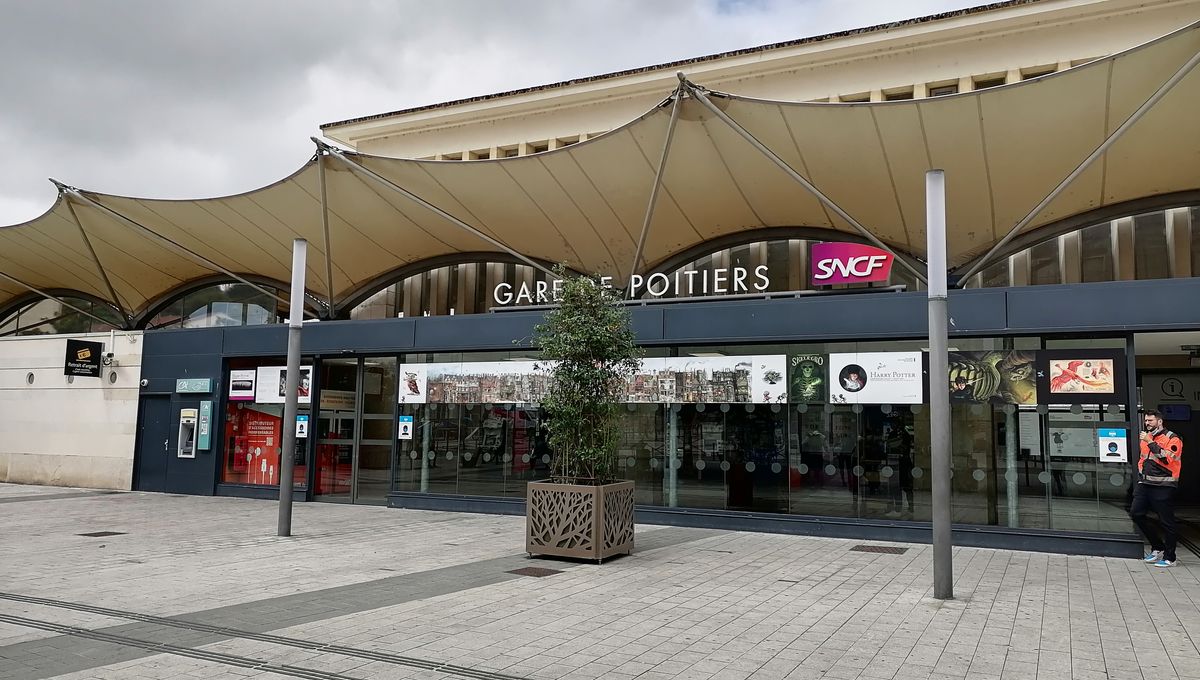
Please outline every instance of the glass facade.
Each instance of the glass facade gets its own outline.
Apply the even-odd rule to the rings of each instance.
[[[678,399],[664,396],[697,393],[676,382],[690,378],[682,372],[633,389],[623,419],[618,469],[636,484],[637,502],[643,505],[863,519],[930,521],[929,430],[927,395],[891,403],[843,403],[828,384],[845,376],[834,372],[837,357],[856,356],[863,365],[882,356],[923,356],[920,341],[651,348],[649,358],[679,364],[777,358],[788,372],[774,377],[788,386],[768,403],[748,403],[757,389],[730,382],[731,400]],[[537,354],[517,351],[326,359],[317,363],[314,498],[382,504],[389,492],[521,498],[528,482],[547,478],[550,458],[542,411],[534,401],[502,397],[506,388],[470,366],[527,366]],[[1023,528],[1127,533],[1132,530],[1123,506],[1130,480],[1129,466],[1105,462],[1097,454],[1100,429],[1125,426],[1127,394],[1120,394],[1122,381],[1112,382],[1108,403],[1082,404],[1078,396],[1039,398],[1034,371],[1046,351],[1076,352],[1109,374],[1124,362],[1125,340],[1052,340],[1024,337],[957,339],[952,341],[952,373],[988,387],[964,387],[968,380],[950,381],[953,455],[952,502],[955,523]],[[430,403],[402,403],[397,399],[424,366],[430,370],[429,382],[412,389]],[[461,374],[434,381],[433,366],[463,366]],[[1115,359],[1091,360],[1097,351]]]
[[[125,324],[118,313],[111,306],[73,297],[64,297],[63,301],[107,321],[103,323],[99,320],[73,310],[56,300],[41,299],[16,311],[6,317],[0,317],[0,337],[11,336],[45,335],[71,333],[101,332],[123,328]]]
[[[170,328],[198,328],[258,325],[278,323],[286,314],[286,310],[279,310],[277,299],[243,283],[221,283],[190,292],[176,299],[166,306],[147,323],[147,329]]]

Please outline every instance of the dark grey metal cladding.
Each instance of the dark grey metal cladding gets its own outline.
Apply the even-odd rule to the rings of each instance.
[[[674,342],[751,342],[755,341],[854,340],[862,338],[923,337],[927,332],[926,296],[918,292],[905,292],[729,302],[693,303],[664,308],[664,339]],[[988,291],[955,291],[950,297],[950,312],[955,321],[951,333],[1001,333],[1005,331],[1006,299],[1004,290]]]
[[[1097,332],[1102,331],[1192,329],[1200,328],[1200,306],[1193,301],[1200,299],[1200,278],[1190,278],[1083,284],[1060,286],[1038,286],[1007,289],[1008,303],[1008,326],[1013,332],[1027,331],[1040,333],[1061,332]]]

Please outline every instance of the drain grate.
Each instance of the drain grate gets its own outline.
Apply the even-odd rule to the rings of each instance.
[[[905,548],[886,546],[864,545],[859,544],[849,549],[851,551],[864,552],[869,553],[892,554],[903,554],[908,550]]]
[[[563,573],[559,570],[537,567],[525,567],[505,572],[524,576],[539,577],[544,577],[556,574]]]
[[[105,531],[97,531],[95,532],[81,533],[76,535],[86,537],[104,537],[120,535],[126,535],[127,532]]]

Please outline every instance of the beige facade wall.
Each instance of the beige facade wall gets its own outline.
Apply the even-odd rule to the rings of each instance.
[[[131,488],[137,420],[142,345],[140,333],[117,332],[76,335],[17,337],[0,339],[0,482],[127,490]],[[101,378],[76,378],[69,384],[63,373],[66,338],[85,339],[103,343],[117,355],[114,367],[105,367]],[[115,372],[115,383],[108,378]]]
[[[1039,3],[729,57],[496,98],[399,114],[324,129],[325,135],[367,153],[399,157],[453,159],[502,156],[507,151],[524,154],[592,137],[634,119],[666,97],[677,83],[675,71],[683,71],[693,82],[713,89],[762,98],[804,101],[881,100],[893,95],[921,97],[940,86],[953,85],[963,92],[983,82],[1015,82],[1031,75],[1056,71],[1141,44],[1200,19],[1200,0],[1049,0]]]

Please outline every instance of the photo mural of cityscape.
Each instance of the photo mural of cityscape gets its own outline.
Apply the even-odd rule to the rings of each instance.
[[[928,367],[923,352],[867,352],[859,353],[670,357],[645,359],[627,387],[625,403],[856,404],[918,404],[926,401]],[[945,385],[953,402],[1029,405],[1065,403],[1118,404],[1125,398],[1124,354],[1117,350],[1000,350],[949,353],[949,371]],[[400,364],[399,403],[406,404],[539,403],[549,388],[548,362],[523,360],[512,361]]]

